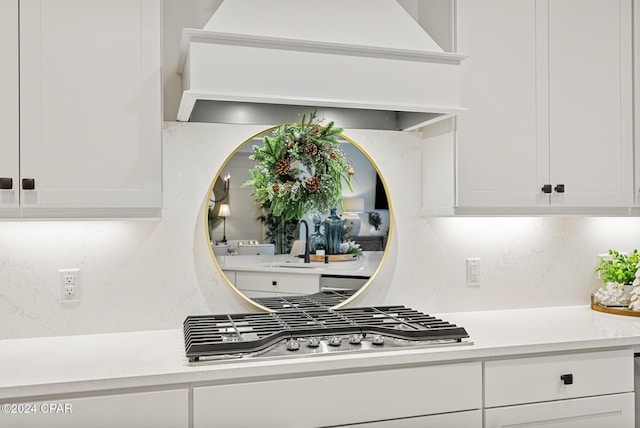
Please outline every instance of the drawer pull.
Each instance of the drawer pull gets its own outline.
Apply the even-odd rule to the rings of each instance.
[[[560,376],[560,379],[563,381],[564,385],[569,385],[573,384],[573,374],[564,374]]]
[[[557,193],[564,193],[565,189],[565,185],[563,184],[559,184],[555,186],[554,189]]]
[[[276,280],[272,280],[272,286],[277,286],[277,281]]]
[[[13,189],[13,179],[9,177],[4,177],[0,178],[0,189],[5,190],[9,190]]]
[[[33,178],[23,178],[22,181],[22,186],[23,190],[34,190],[35,188],[35,179]]]
[[[542,192],[547,194],[552,193],[552,185],[550,184],[546,184],[541,188]]]

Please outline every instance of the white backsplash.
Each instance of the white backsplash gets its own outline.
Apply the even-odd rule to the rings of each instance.
[[[186,316],[192,314],[248,311],[252,309],[226,285],[210,258],[204,231],[203,205],[209,184],[227,156],[242,140],[267,127],[228,125],[166,123],[164,150],[164,214],[162,220],[110,221],[0,221],[0,339],[9,338],[179,328]],[[551,217],[423,218],[421,214],[421,160],[419,140],[408,137],[389,145],[390,133],[367,131],[344,132],[366,150],[378,165],[389,187],[395,216],[394,230],[385,263],[374,281],[354,305],[404,304],[430,313],[585,304],[599,283],[594,270],[598,254],[610,249],[629,250],[640,247],[640,218]],[[58,268],[80,268],[82,295],[79,303],[60,304]],[[465,285],[465,260],[469,257],[481,257],[481,285]]]

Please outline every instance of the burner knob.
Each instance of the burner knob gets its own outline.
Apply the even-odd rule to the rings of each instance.
[[[310,347],[315,348],[320,346],[320,339],[317,337],[309,337],[307,340],[307,346]]]
[[[286,345],[286,349],[290,351],[294,351],[298,350],[300,346],[298,340],[294,339],[291,339],[287,341]]]
[[[341,344],[342,339],[338,336],[330,336],[328,339],[328,344],[331,346],[340,346]]]
[[[349,337],[349,343],[352,344],[360,344],[362,340],[362,335],[360,334],[354,334]]]
[[[372,344],[375,345],[383,345],[384,343],[384,337],[381,335],[374,335],[372,338]]]

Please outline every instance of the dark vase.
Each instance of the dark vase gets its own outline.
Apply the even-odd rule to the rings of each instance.
[[[326,241],[324,235],[321,233],[320,228],[323,223],[319,222],[314,224],[314,231],[309,238],[309,249],[311,254],[316,254],[318,250],[326,250]]]
[[[329,217],[324,221],[326,244],[326,254],[332,255],[339,254],[340,246],[342,238],[344,223],[342,219],[337,216],[337,209],[332,209]]]

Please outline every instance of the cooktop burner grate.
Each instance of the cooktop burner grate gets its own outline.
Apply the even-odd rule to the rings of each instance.
[[[269,309],[277,311],[289,309],[324,308],[331,308],[346,300],[354,294],[356,290],[341,290],[337,291],[326,291],[308,295],[281,296],[275,297],[271,297],[253,298],[257,303]]]
[[[258,353],[286,341],[312,337],[321,338],[351,335],[368,336],[383,336],[408,342],[422,343],[426,341],[444,341],[459,342],[469,337],[465,329],[437,318],[403,306],[378,306],[373,307],[334,309],[319,307],[285,309],[270,313],[256,313],[189,316],[184,323],[185,350],[189,361],[197,361],[202,357]]]

